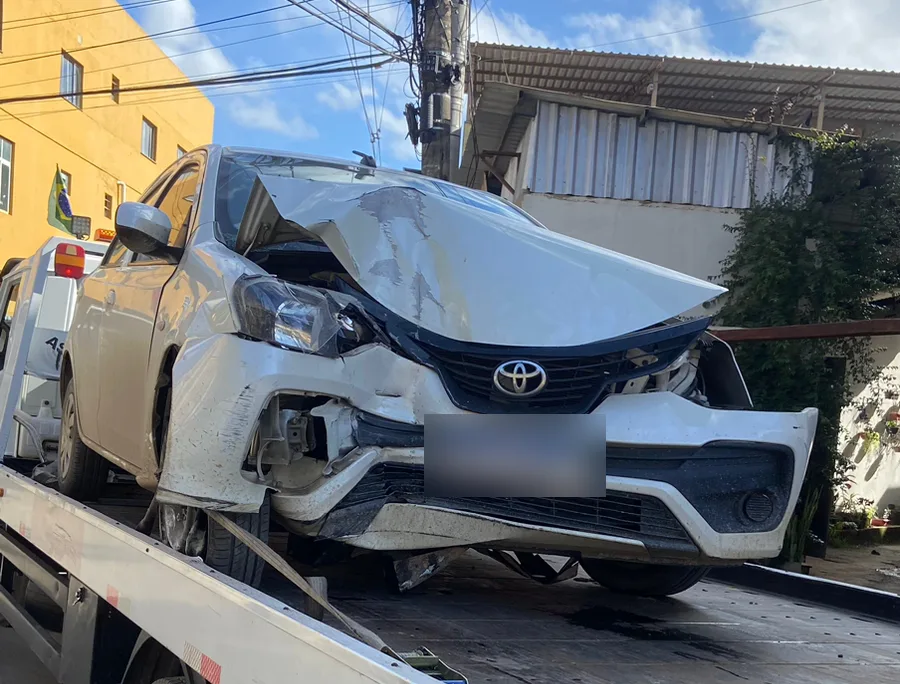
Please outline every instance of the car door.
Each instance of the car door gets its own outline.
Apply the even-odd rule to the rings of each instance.
[[[71,326],[66,343],[73,365],[78,418],[81,437],[91,444],[100,444],[99,424],[100,364],[100,331],[106,306],[105,301],[108,290],[108,277],[111,271],[124,265],[132,255],[117,237],[110,245],[96,270],[81,281]]]
[[[148,404],[157,373],[147,371],[157,311],[163,288],[175,272],[177,260],[171,257],[135,255],[119,268],[110,269],[105,297],[105,308],[100,333],[100,368],[102,390],[99,401],[101,443],[104,449],[132,465],[136,471],[144,471],[151,467],[147,460],[146,413],[152,409]],[[154,204],[169,217],[172,227],[169,239],[169,246],[183,247],[200,176],[198,164],[187,164],[176,171]]]

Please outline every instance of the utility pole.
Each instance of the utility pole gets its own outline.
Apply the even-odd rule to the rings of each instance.
[[[421,2],[424,30],[420,60],[421,99],[419,110],[420,137],[422,145],[422,171],[424,175],[449,180],[452,172],[459,166],[459,150],[462,122],[462,105],[469,38],[468,0],[412,0]]]

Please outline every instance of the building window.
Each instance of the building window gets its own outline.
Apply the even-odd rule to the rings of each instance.
[[[176,153],[176,159],[180,159],[187,153],[185,149],[180,146],[177,146]]]
[[[105,193],[104,196],[104,216],[108,219],[112,218],[112,214],[113,198],[111,194]]]
[[[114,102],[119,103],[120,89],[120,81],[116,76],[112,76],[111,85],[111,97]]]
[[[82,105],[83,77],[83,66],[63,51],[62,55],[60,89],[60,95],[72,104],[80,109]]]
[[[13,143],[4,138],[0,138],[0,212],[6,213],[10,213],[11,207],[11,195],[13,175],[12,165],[13,161]]]
[[[141,151],[144,156],[154,161],[156,160],[157,136],[157,127],[145,118],[142,121],[142,130]]]

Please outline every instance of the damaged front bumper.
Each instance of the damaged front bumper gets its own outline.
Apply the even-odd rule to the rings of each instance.
[[[772,557],[779,553],[788,519],[799,494],[816,425],[817,412],[784,413],[708,409],[669,392],[607,396],[596,411],[607,417],[607,496],[595,499],[440,499],[424,496],[422,426],[426,414],[464,413],[450,399],[437,373],[375,344],[335,359],[299,353],[223,334],[185,345],[175,363],[172,407],[165,461],[157,496],[163,502],[242,512],[256,511],[270,489],[275,510],[297,532],[334,539],[367,549],[406,550],[464,546],[565,553],[659,562],[713,562]],[[275,465],[263,476],[245,465],[260,415],[274,396],[305,395],[333,398],[330,405],[347,409],[331,413],[330,441],[333,433],[345,441],[349,430],[333,421],[353,422],[351,445],[330,463],[301,456],[292,462]]]

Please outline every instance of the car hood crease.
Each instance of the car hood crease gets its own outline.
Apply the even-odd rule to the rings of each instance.
[[[256,180],[236,241],[237,252],[292,241],[323,242],[367,294],[397,315],[429,331],[459,341],[508,346],[537,347],[575,346],[617,337],[664,322],[720,295],[725,289],[710,283],[558,234],[528,222],[470,206],[464,202],[401,185],[335,183],[261,175]]]

